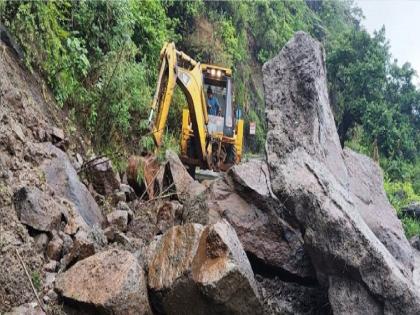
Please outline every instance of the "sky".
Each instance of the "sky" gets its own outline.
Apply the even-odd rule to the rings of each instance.
[[[356,0],[355,4],[362,9],[365,18],[362,22],[366,29],[371,33],[385,25],[386,36],[390,42],[392,57],[398,59],[398,64],[401,65],[409,61],[420,77],[420,0]],[[420,79],[418,76],[414,81],[420,88]]]

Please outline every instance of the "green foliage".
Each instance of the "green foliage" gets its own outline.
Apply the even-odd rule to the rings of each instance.
[[[33,284],[35,288],[38,292],[42,289],[42,282],[40,273],[37,271],[35,271],[31,273],[31,279]]]
[[[420,201],[420,194],[414,190],[412,184],[409,182],[404,182],[400,181],[396,182],[385,181],[384,186],[386,192],[389,200],[396,210],[398,215],[402,222],[407,238],[409,238],[415,235],[420,235],[420,220],[404,215],[401,210],[404,206],[413,202]]]

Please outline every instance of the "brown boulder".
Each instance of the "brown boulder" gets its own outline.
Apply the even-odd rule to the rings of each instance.
[[[221,221],[215,224],[204,227],[199,224],[189,224],[182,226],[176,226],[170,229],[158,240],[151,244],[149,250],[148,275],[148,282],[154,305],[158,312],[170,314],[184,314],[188,313],[199,314],[260,314],[262,310],[259,300],[252,269],[233,228],[225,221]]]
[[[120,187],[120,183],[116,173],[113,168],[111,161],[105,157],[93,160],[87,164],[86,173],[89,180],[92,184],[96,192],[102,195],[111,195],[114,191]]]
[[[58,275],[55,286],[56,290],[64,297],[71,300],[81,309],[88,307],[101,314],[122,314],[120,315],[152,314],[149,306],[147,292],[146,284],[143,271],[134,255],[127,251],[115,249],[111,249],[107,251],[102,252],[78,262],[67,271]]]

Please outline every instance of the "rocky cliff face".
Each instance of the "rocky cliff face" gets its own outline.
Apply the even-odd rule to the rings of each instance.
[[[15,314],[362,314],[420,314],[419,286],[419,255],[406,240],[401,225],[383,190],[382,175],[378,166],[369,158],[340,147],[328,98],[323,48],[305,33],[298,33],[277,56],[263,66],[268,129],[265,159],[245,161],[216,179],[199,182],[191,178],[175,153],[168,151],[154,186],[154,200],[142,200],[113,169],[109,160],[102,157],[92,159],[87,164],[80,136],[69,134],[62,123],[66,118],[48,99],[48,93],[38,85],[35,78],[26,72],[6,46],[0,46],[1,99],[0,108],[0,311]]]
[[[323,48],[305,33],[297,33],[276,58],[265,64],[263,69],[269,130],[267,137],[267,156],[273,192],[297,220],[303,235],[305,246],[317,273],[317,280],[328,289],[331,306],[335,313],[353,312],[359,314],[367,312],[401,314],[415,314],[420,312],[420,301],[418,293],[414,288],[412,278],[413,255],[394,210],[389,204],[382,189],[382,179],[378,167],[368,158],[347,150],[343,152],[340,146],[328,100]],[[352,301],[361,300],[367,302],[358,309]]]

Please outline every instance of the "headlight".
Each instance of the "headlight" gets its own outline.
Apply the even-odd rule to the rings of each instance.
[[[216,72],[216,70],[215,69],[211,69],[211,72],[210,72],[212,76],[215,76]]]
[[[221,71],[222,70],[217,70],[217,77],[221,77],[221,73],[222,75]]]

